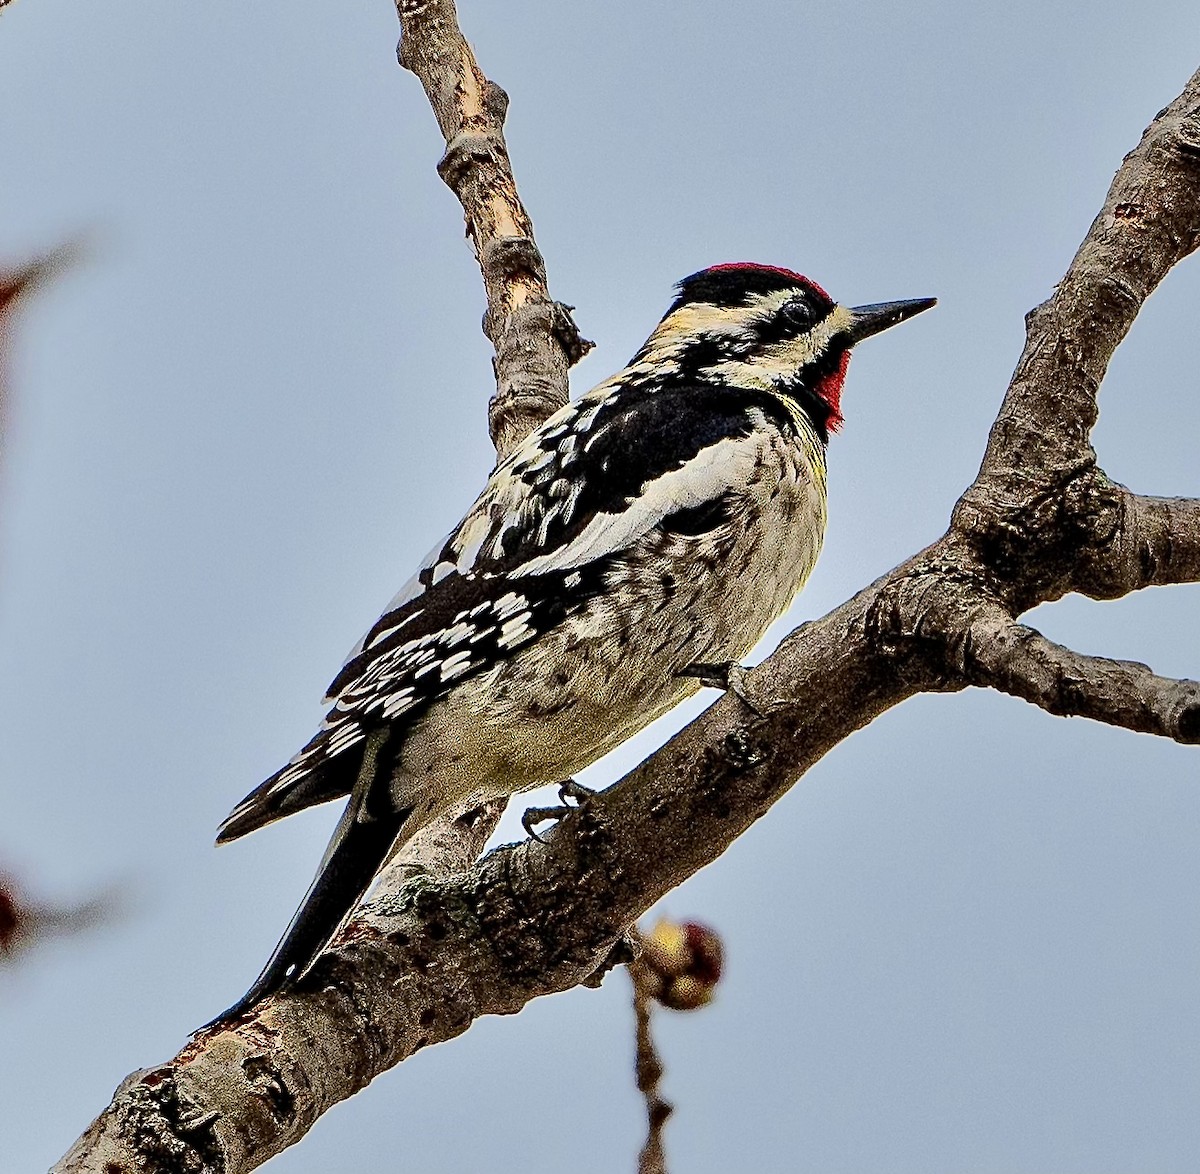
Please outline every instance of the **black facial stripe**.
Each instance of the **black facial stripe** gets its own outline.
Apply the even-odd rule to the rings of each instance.
[[[813,330],[833,312],[834,305],[827,300],[799,293],[777,313],[755,323],[753,327],[756,347],[765,347],[794,339]]]
[[[823,443],[828,443],[828,425],[833,412],[830,406],[815,390],[824,379],[836,372],[847,349],[844,336],[834,336],[829,346],[817,359],[803,366],[792,377],[781,384],[779,390],[796,401],[809,417]]]

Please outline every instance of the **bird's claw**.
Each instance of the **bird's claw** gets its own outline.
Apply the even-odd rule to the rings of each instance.
[[[529,837],[541,843],[546,842],[536,829],[536,825],[549,821],[562,821],[573,809],[565,805],[556,805],[543,807],[531,807],[526,809],[522,816],[522,826]]]
[[[574,800],[577,806],[584,806],[596,793],[591,789],[586,787],[573,778],[567,778],[558,784],[560,802],[565,805],[568,800]]]
[[[708,662],[696,662],[678,670],[675,675],[679,677],[690,677],[698,679],[702,686],[719,689],[731,693],[738,698],[747,709],[760,718],[766,716],[750,694],[747,668],[733,661],[712,663]]]
[[[536,830],[536,825],[550,820],[561,821],[574,811],[583,806],[592,798],[595,792],[569,777],[558,784],[560,804],[546,807],[529,807],[522,815],[522,827],[530,837],[541,843],[546,842]],[[568,800],[574,800],[575,806],[569,805]]]

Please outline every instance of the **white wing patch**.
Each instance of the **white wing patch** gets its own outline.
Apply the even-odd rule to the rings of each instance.
[[[469,574],[477,565],[481,554],[492,559],[502,557],[505,534],[514,529],[530,538],[534,546],[545,546],[556,520],[568,525],[574,514],[582,487],[560,476],[541,492],[530,493],[530,480],[557,465],[561,469],[575,460],[578,437],[592,428],[607,399],[620,387],[614,378],[561,408],[497,467],[484,490],[457,528],[429,552],[417,573],[410,578],[384,609],[384,617],[416,600],[427,590],[425,579],[433,586],[452,573]],[[397,622],[359,640],[343,661],[343,667],[367,649],[377,647],[423,613],[417,609]],[[478,636],[463,637],[473,642]],[[327,694],[326,703],[335,698]]]
[[[683,465],[643,485],[640,496],[617,513],[598,513],[571,542],[560,548],[530,559],[508,573],[509,578],[577,568],[602,557],[630,547],[670,514],[703,505],[721,496],[732,485],[747,482],[756,464],[759,442],[752,438],[726,438],[705,449]]]

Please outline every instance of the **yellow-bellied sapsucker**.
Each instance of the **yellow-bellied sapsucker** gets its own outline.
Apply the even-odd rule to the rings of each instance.
[[[708,268],[683,280],[666,315],[626,368],[551,416],[498,465],[477,501],[355,648],[328,690],[333,706],[316,736],[282,769],[251,793],[222,824],[218,841],[229,841],[309,805],[350,796],[315,881],[261,977],[229,1014],[236,1013],[305,971],[362,896],[390,851],[454,804],[503,796],[570,777],[700,687],[693,666],[730,664],[745,654],[789,604],[816,563],[826,522],[826,443],[841,422],[840,398],[851,346],[934,305],[932,298],[844,308],[813,282],[786,269],[738,263]]]

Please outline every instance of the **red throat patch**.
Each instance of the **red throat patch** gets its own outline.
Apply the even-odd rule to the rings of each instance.
[[[831,414],[826,426],[831,433],[840,430],[844,420],[840,408],[840,399],[850,358],[850,350],[845,350],[842,355],[838,367],[823,378],[815,388],[816,394],[829,406]]]

